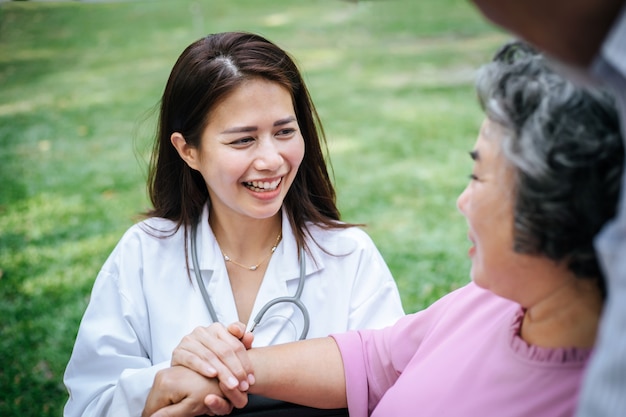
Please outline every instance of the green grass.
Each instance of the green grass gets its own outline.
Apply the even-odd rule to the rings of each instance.
[[[476,103],[472,84],[473,70],[487,59],[506,37],[487,24],[465,0],[343,1],[153,1],[102,2],[0,2],[0,318],[0,416],[59,416],[67,396],[61,379],[96,274],[118,239],[148,205],[145,190],[145,170],[154,122],[154,110],[172,65],[184,47],[206,33],[228,30],[245,30],[261,33],[291,52],[302,69],[327,132],[341,210],[346,220],[364,223],[386,259],[400,287],[406,312],[414,312],[469,280],[465,222],[456,210],[455,199],[466,183],[471,164],[466,152],[472,147],[482,115]]]

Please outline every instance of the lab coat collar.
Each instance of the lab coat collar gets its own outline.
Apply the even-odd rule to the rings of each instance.
[[[293,279],[298,279],[300,275],[300,263],[298,255],[298,248],[292,228],[286,213],[282,209],[282,239],[270,261],[266,274],[270,273],[279,280],[286,282]],[[212,230],[209,225],[209,201],[204,206],[201,216],[197,234],[197,246],[200,269],[214,271],[222,267],[224,262],[221,251]],[[307,243],[311,253],[304,252],[306,263],[306,276],[318,271],[324,268],[322,249],[307,235]],[[188,241],[188,255],[191,260],[191,243]]]

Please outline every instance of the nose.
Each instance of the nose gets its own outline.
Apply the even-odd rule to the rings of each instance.
[[[260,140],[256,150],[254,165],[255,169],[260,170],[264,170],[275,171],[282,165],[284,160],[282,156],[280,147],[276,140],[270,139]]]
[[[457,209],[464,215],[466,215],[467,206],[468,198],[469,190],[468,192],[469,185],[470,184],[468,184],[461,193],[457,199]]]

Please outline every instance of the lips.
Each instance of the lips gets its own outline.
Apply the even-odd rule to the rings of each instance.
[[[249,189],[256,192],[267,192],[276,190],[282,181],[282,177],[272,181],[251,181],[243,182],[244,186]]]
[[[468,251],[468,255],[471,257],[475,254],[476,250],[475,242],[474,241],[471,235],[468,232],[468,240],[470,241],[471,245]]]

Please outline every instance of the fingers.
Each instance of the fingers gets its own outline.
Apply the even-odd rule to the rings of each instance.
[[[252,366],[246,351],[246,347],[237,336],[245,334],[245,327],[240,323],[232,323],[227,330],[222,324],[217,323],[207,327],[198,327],[190,334],[185,336],[172,355],[172,366],[181,365],[193,370],[207,377],[216,377],[226,386],[231,389],[237,388],[245,392],[254,381],[252,374]],[[231,331],[237,335],[233,335]]]
[[[171,373],[176,372],[169,369],[159,371],[156,375],[152,386],[150,390],[142,413],[142,417],[149,417],[158,410],[180,401],[185,398],[185,392],[170,389],[175,383],[175,375],[173,378]]]
[[[233,407],[242,408],[248,403],[247,393],[241,392],[238,388],[228,389],[223,384],[219,384],[202,376],[187,368],[178,366],[162,370],[157,373],[153,386],[148,396],[142,417],[190,417],[207,414],[212,415],[223,415],[232,413]],[[225,396],[228,400],[221,397]]]
[[[208,394],[221,394],[217,382],[208,379],[187,368],[178,366],[160,370],[155,376],[152,388],[149,393],[142,413],[142,417],[154,416],[159,417],[189,417],[205,414],[208,410],[204,403],[204,399]]]
[[[240,340],[247,350],[251,349],[254,337],[253,333],[247,332],[249,333],[245,333],[243,337]]]
[[[227,329],[230,333],[232,335],[238,339],[240,339],[244,336],[246,327],[243,323],[239,322],[234,322],[227,326]]]
[[[159,410],[150,416],[153,417],[193,417],[205,414],[212,415],[217,415],[212,413],[207,407],[191,407],[187,402],[183,401],[182,402],[170,405]]]
[[[244,345],[246,349],[250,349],[252,347],[252,343],[255,336],[250,332],[245,333],[246,327],[243,323],[239,322],[234,322],[227,326],[227,330],[235,337],[240,340],[240,342]]]
[[[223,384],[219,382],[219,387],[223,396],[236,408],[243,408],[247,404],[248,400],[248,396],[247,392],[243,392],[238,389],[231,389],[227,387]],[[205,397],[205,405],[207,399],[209,396]]]
[[[209,415],[226,415],[231,413],[234,407],[231,403],[223,398],[213,394],[208,394],[204,401],[204,402],[209,411]]]
[[[171,366],[182,365],[198,373],[207,377],[217,377],[217,371],[210,361],[206,359],[207,352],[205,352],[206,348],[202,342],[192,335],[185,336],[181,342],[173,352],[172,357]],[[207,354],[211,354],[210,350]]]

